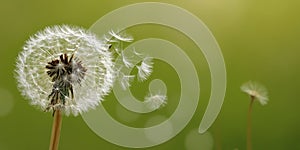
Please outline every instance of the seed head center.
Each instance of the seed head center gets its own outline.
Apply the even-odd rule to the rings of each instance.
[[[67,54],[61,54],[60,57],[47,63],[45,67],[47,70],[46,74],[47,73],[53,83],[52,90],[48,97],[50,101],[49,105],[48,105],[47,109],[51,108],[55,111],[54,107],[57,105],[64,105],[66,101],[66,98],[71,97],[73,100],[74,96],[73,87],[76,84],[80,84],[84,77],[87,70],[82,64],[82,61],[79,60],[79,58],[73,56],[75,55],[73,53],[69,59]]]

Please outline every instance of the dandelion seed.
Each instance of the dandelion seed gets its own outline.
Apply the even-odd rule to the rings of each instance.
[[[134,66],[125,55],[123,50],[122,52],[121,50],[121,55],[123,64],[128,68],[132,68]]]
[[[122,49],[118,47],[114,47],[114,49],[117,54],[117,55],[121,55]]]
[[[138,52],[134,49],[132,50],[133,52],[133,54],[139,57],[142,57],[144,55]]]
[[[131,83],[135,76],[133,75],[125,75],[125,74],[121,72],[120,75],[119,79],[120,83],[121,86],[123,90],[124,90],[128,89],[131,85]]]
[[[158,94],[149,94],[149,95],[145,97],[144,101],[146,104],[146,106],[153,110],[156,110],[166,105],[167,103],[167,97],[166,95]]]
[[[249,95],[250,97],[259,101],[261,105],[266,105],[268,101],[268,93],[266,88],[262,85],[256,82],[248,81],[250,82],[245,83],[241,86],[241,90]]]
[[[130,36],[123,33],[124,34],[118,34],[112,30],[109,32],[109,34],[118,40],[125,42],[132,42],[133,40],[134,39]],[[112,40],[111,40],[109,41],[114,41]]]
[[[137,66],[138,72],[137,77],[139,81],[143,81],[145,80],[151,75],[153,66],[151,65],[153,65],[152,58],[150,57],[145,57],[141,63],[141,65],[139,66]]]
[[[18,86],[23,95],[30,101],[30,104],[34,105],[43,110],[61,110],[67,115],[72,114],[75,116],[96,107],[100,102],[104,96],[108,94],[113,84],[114,74],[112,55],[108,48],[109,46],[103,42],[97,39],[95,35],[79,27],[72,27],[65,25],[60,26],[48,27],[31,37],[26,43],[23,49],[18,55],[16,69],[16,78],[18,81]]]
[[[112,43],[117,41],[115,40],[113,40],[108,37],[106,36],[108,35],[103,35],[103,38],[105,42]]]

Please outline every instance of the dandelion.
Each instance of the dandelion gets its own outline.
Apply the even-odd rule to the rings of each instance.
[[[167,103],[167,97],[166,95],[158,94],[149,94],[149,95],[145,97],[144,102],[145,102],[147,107],[153,110],[156,110],[166,105]]]
[[[143,81],[145,80],[151,75],[153,66],[151,65],[153,65],[152,58],[150,57],[145,57],[142,61],[140,66],[137,66],[138,72],[137,77],[139,81]]]
[[[248,112],[247,131],[247,150],[252,150],[251,133],[251,119],[252,107],[254,100],[258,100],[261,104],[262,105],[266,105],[268,100],[268,93],[266,88],[262,85],[256,82],[249,81],[241,86],[241,90],[250,96],[250,104]]]
[[[29,100],[30,104],[35,106],[44,111],[52,111],[54,116],[52,135],[50,149],[57,149],[58,145],[62,114],[69,115],[71,114],[75,116],[96,107],[102,101],[104,96],[108,94],[113,84],[114,74],[112,55],[110,51],[108,50],[109,46],[103,42],[97,39],[95,35],[81,28],[63,25],[59,26],[48,27],[31,37],[26,43],[22,50],[18,55],[16,67],[16,78],[18,82],[18,87],[22,94]]]
[[[256,82],[254,82],[250,81],[246,83],[241,86],[241,90],[250,96],[251,99],[257,100],[259,101],[261,105],[266,105],[268,101],[267,89],[262,85]]]

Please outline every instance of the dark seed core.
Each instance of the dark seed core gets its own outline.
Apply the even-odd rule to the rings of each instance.
[[[54,115],[56,108],[53,107],[57,104],[61,104],[64,105],[66,101],[66,97],[67,97],[71,96],[72,100],[74,98],[73,87],[74,84],[80,84],[85,75],[87,69],[83,66],[81,61],[76,57],[75,58],[73,53],[70,58],[69,58],[67,54],[61,54],[59,58],[51,61],[47,63],[48,64],[44,67],[47,69],[46,73],[47,73],[53,83],[52,90],[48,97],[50,101],[46,110],[53,109],[53,115]]]

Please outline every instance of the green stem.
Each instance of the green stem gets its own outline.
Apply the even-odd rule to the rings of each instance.
[[[252,150],[252,146],[251,135],[252,121],[251,117],[252,119],[252,108],[254,100],[254,97],[251,96],[251,99],[248,112],[247,121],[247,150]]]

